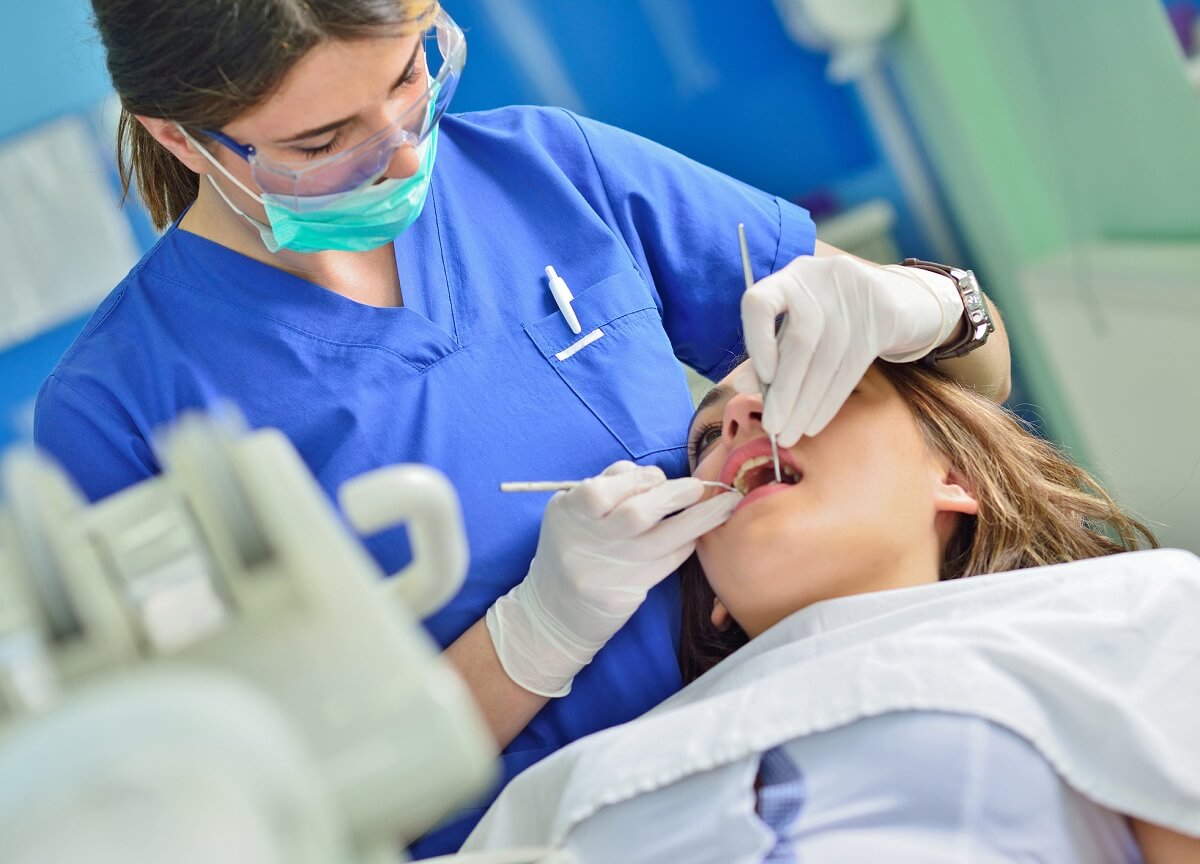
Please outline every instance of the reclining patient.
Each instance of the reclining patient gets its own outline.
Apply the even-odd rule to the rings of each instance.
[[[781,453],[785,483],[776,484],[758,396],[736,393],[727,379],[704,399],[690,430],[689,451],[694,476],[734,484],[745,496],[727,522],[702,538],[684,581],[681,663],[688,687],[639,720],[588,737],[528,770],[508,787],[469,839],[463,850],[532,846],[566,849],[584,862],[1078,862],[1200,862],[1200,559],[1165,549],[1102,557],[1155,543],[1147,528],[1121,511],[1094,481],[997,406],[922,368],[876,363],[827,429]]]

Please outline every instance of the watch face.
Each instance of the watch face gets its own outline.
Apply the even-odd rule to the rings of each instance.
[[[986,342],[988,336],[995,328],[988,311],[987,306],[977,279],[973,271],[913,258],[902,261],[905,266],[913,266],[939,273],[948,277],[954,281],[963,302],[965,315],[971,326],[959,343],[933,352],[928,356],[935,362],[940,359],[963,356]]]
[[[969,313],[975,309],[986,311],[980,287],[972,271],[968,271],[959,281],[959,288],[966,308]]]

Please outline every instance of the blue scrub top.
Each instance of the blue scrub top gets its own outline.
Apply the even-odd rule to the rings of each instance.
[[[158,472],[152,435],[181,412],[232,399],[252,425],[285,431],[331,498],[342,482],[372,468],[399,462],[429,463],[449,475],[462,499],[472,558],[466,585],[449,606],[425,622],[437,642],[448,645],[523,577],[534,552],[546,496],[499,494],[502,480],[584,478],[623,458],[660,466],[672,477],[686,473],[685,435],[692,407],[679,359],[708,376],[721,375],[741,352],[739,304],[743,283],[735,226],[744,221],[755,273],[765,274],[814,249],[815,229],[807,212],[636,136],[556,109],[517,107],[443,118],[429,198],[419,219],[395,243],[404,307],[369,307],[172,226],[98,309],[38,394],[35,441],[63,464],[94,500]],[[677,690],[678,587],[673,578],[652,592],[645,605],[579,675],[568,697],[551,701],[506,749],[505,779],[582,735],[634,718]],[[426,837],[413,851],[423,855],[453,851],[482,811],[477,810]],[[582,334],[574,335],[555,305],[543,272],[552,264],[572,289]],[[407,539],[397,530],[368,543],[382,568],[392,573],[408,559]],[[596,328],[603,336],[565,359],[555,356]]]

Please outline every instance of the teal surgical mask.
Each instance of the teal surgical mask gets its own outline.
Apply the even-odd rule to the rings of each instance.
[[[238,180],[203,147],[193,142],[194,146],[227,178],[264,207],[269,222],[265,224],[238,208],[209,174],[209,181],[229,207],[257,228],[265,246],[272,253],[285,249],[303,253],[323,251],[367,251],[392,242],[415,221],[422,211],[428,192],[437,145],[438,129],[436,124],[416,147],[420,162],[418,170],[410,177],[385,180],[348,193],[327,196],[328,204],[321,198],[305,198],[303,211],[287,206],[270,193],[255,193]]]

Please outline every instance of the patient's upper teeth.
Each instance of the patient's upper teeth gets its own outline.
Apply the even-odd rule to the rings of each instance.
[[[753,469],[769,463],[773,463],[772,457],[768,456],[761,456],[759,457],[753,457],[743,462],[735,476],[733,484],[742,494],[747,494],[747,490],[745,480],[747,472]]]
[[[765,455],[748,459],[740,466],[731,484],[742,494],[746,494],[750,491],[747,485],[747,476],[751,471],[766,465],[773,465],[774,461],[770,455]],[[784,480],[790,484],[799,483],[802,478],[801,472],[789,465],[781,462],[782,473]],[[765,483],[775,482],[773,477]]]

